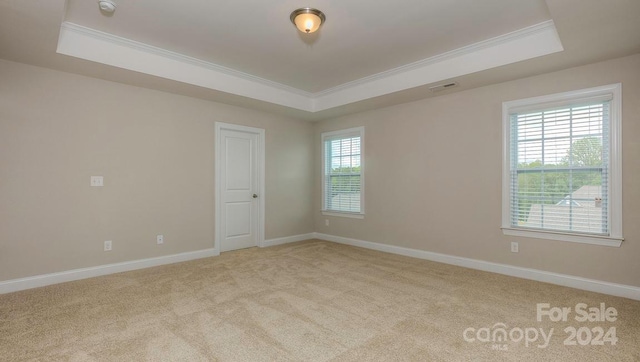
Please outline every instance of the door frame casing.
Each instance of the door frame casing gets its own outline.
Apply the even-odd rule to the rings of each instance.
[[[222,137],[221,130],[228,130],[256,134],[258,139],[257,149],[258,155],[256,162],[258,162],[257,168],[258,172],[258,193],[259,197],[255,200],[258,202],[257,235],[256,245],[263,248],[265,237],[265,130],[263,129],[220,122],[215,122],[215,185],[215,209],[214,254],[219,255],[221,248],[221,242],[223,238],[221,225],[222,221],[221,215],[222,205],[221,195],[222,193],[221,170],[222,163],[221,155]]]

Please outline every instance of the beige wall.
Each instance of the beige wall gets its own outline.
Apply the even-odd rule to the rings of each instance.
[[[0,270],[0,281],[78,268],[211,248],[214,240],[214,121],[266,128],[266,239],[309,233],[313,231],[352,238],[632,285],[640,287],[640,189],[637,185],[640,175],[640,55],[628,57],[353,115],[313,124],[257,111],[0,60]],[[501,210],[501,102],[607,84],[623,82],[623,135],[624,235],[626,239],[621,248],[502,236],[500,229]],[[358,126],[366,127],[366,216],[364,220],[321,216],[320,209],[320,132]],[[89,175],[105,175],[105,188],[89,188]],[[520,241],[520,254],[509,252],[509,241]],[[114,250],[108,253],[102,251],[103,240],[113,240]],[[165,245],[155,245],[155,234],[165,234]]]
[[[266,129],[266,239],[313,232],[312,204],[313,170],[313,126],[309,123],[236,107],[0,60],[0,281],[66,270],[211,248],[214,240],[214,121],[220,121]],[[105,175],[105,188],[90,188],[89,182],[90,175]],[[113,240],[113,252],[102,252],[103,240]],[[155,234],[164,234],[165,245],[156,246]]]
[[[314,207],[316,232],[524,267],[631,285],[640,286],[640,169],[640,55],[628,57],[466,91],[316,123],[315,128],[316,163],[320,164],[320,132],[365,125],[365,220],[323,216],[320,212],[321,202],[320,170],[316,167]],[[605,247],[574,243],[503,236],[501,232],[501,103],[505,101],[609,84],[623,82],[623,222],[625,241],[620,248]],[[510,253],[510,241],[520,241],[520,253]],[[325,226],[324,219],[330,219],[330,226]]]

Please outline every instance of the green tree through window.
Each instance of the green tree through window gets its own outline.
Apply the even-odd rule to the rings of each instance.
[[[601,139],[594,137],[588,137],[575,140],[559,164],[544,167],[541,160],[536,160],[532,162],[519,164],[518,169],[523,171],[518,174],[518,205],[520,210],[519,221],[526,222],[532,204],[556,204],[571,195],[575,191],[584,186],[602,186],[602,174],[600,170],[602,166],[603,145]],[[580,167],[586,168],[581,171]],[[571,165],[572,169],[568,170]]]

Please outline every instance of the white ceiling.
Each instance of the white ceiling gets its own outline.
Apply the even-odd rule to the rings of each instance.
[[[0,0],[0,58],[191,96],[277,112],[308,119],[319,119],[436,95],[640,52],[640,0],[396,0],[392,2],[318,0],[269,2],[264,0],[218,1],[116,0],[118,7],[112,17],[101,14],[96,0]],[[302,6],[316,7],[326,13],[327,21],[316,34],[300,34],[289,20],[290,11]],[[425,89],[431,85],[450,80],[458,81],[459,87],[434,94]]]
[[[545,3],[541,0],[405,0],[383,1],[360,0],[308,1],[302,3],[298,0],[270,1],[258,0],[224,1],[117,0],[117,11],[110,18],[101,14],[95,1],[68,0],[66,21],[189,56],[310,92],[317,92],[503,34],[543,22],[550,19]],[[328,19],[320,31],[310,36],[300,33],[289,20],[290,13],[302,5],[316,7],[325,12]]]

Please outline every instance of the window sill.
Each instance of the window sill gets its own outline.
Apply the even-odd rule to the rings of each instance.
[[[360,219],[364,219],[364,214],[362,213],[354,213],[344,212],[334,211],[322,210],[322,215],[327,216],[332,216],[349,218]]]
[[[505,235],[525,237],[543,239],[563,241],[573,242],[596,245],[614,247],[620,247],[623,240],[624,240],[621,236],[620,238],[605,236],[597,236],[567,233],[548,231],[522,229],[502,227],[503,234]]]

